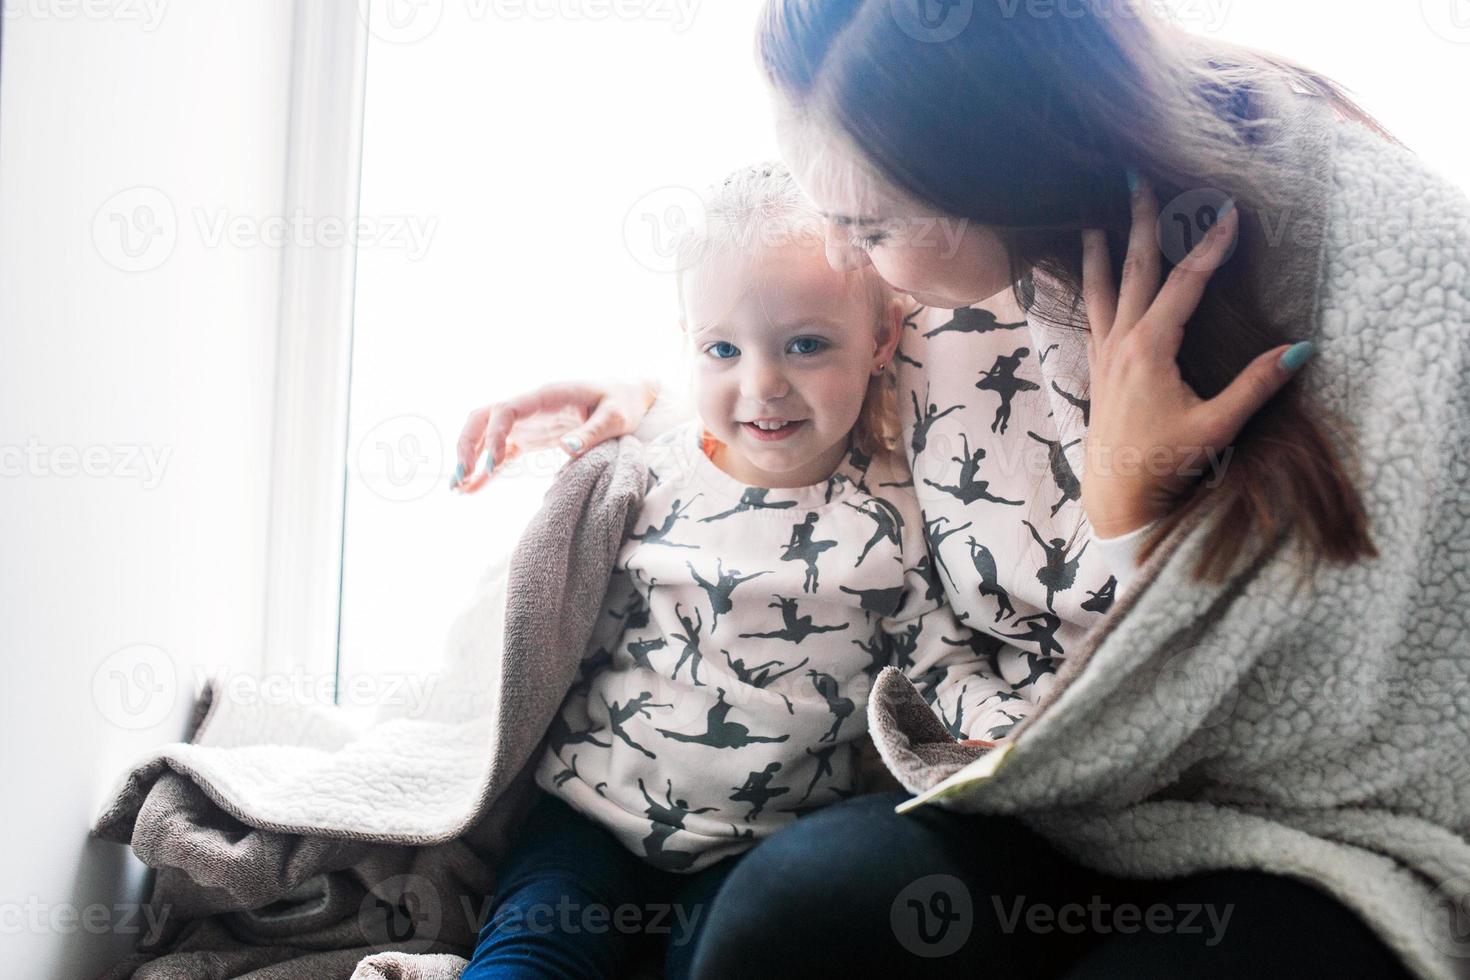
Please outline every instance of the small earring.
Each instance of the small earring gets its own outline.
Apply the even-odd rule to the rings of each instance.
[[[880,372],[883,371],[886,366],[886,361],[884,362],[880,362],[876,369]]]

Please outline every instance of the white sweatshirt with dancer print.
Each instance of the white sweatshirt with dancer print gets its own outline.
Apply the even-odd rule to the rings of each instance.
[[[1151,525],[1109,540],[1094,535],[1081,504],[1081,481],[1091,403],[1087,375],[1087,333],[1023,311],[1008,289],[981,303],[958,311],[913,305],[906,317],[895,361],[904,448],[929,549],[944,572],[942,583],[952,615],[1002,645],[993,656],[983,642],[993,673],[1015,681],[1007,713],[1026,716],[1046,696],[1065,657],[1108,612],[1138,571],[1137,552]],[[668,377],[661,384],[658,399],[634,434],[648,442],[698,416],[687,380]],[[1202,468],[1205,479],[1217,479],[1223,461],[1212,458]]]
[[[871,459],[852,447],[829,479],[803,488],[750,488],[718,468],[702,451],[704,428],[696,418],[648,442],[649,483],[635,527],[617,557],[608,600],[577,682],[563,704],[536,773],[537,784],[611,830],[633,852],[667,871],[692,872],[748,847],[808,811],[852,793],[854,741],[866,732],[866,698],[877,671],[891,662],[908,672],[956,738],[1004,738],[1025,702],[994,666],[1001,642],[954,619],[925,542],[925,528],[906,463]]]

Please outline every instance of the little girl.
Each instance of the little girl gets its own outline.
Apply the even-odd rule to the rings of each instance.
[[[648,487],[632,532],[617,557],[608,598],[578,678],[550,731],[534,778],[544,791],[501,865],[494,908],[465,977],[616,974],[628,962],[637,935],[668,935],[667,976],[684,976],[700,914],[741,853],[807,812],[854,793],[853,745],[866,731],[866,699],[877,670],[892,662],[916,682],[956,738],[1003,739],[1025,704],[987,661],[997,643],[957,622],[946,605],[902,449],[890,366],[902,329],[902,304],[871,269],[835,273],[823,252],[820,220],[782,167],[767,164],[735,172],[708,200],[705,227],[681,243],[681,324],[694,354],[693,395],[700,417],[647,443]]]

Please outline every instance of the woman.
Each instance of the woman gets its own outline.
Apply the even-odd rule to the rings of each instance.
[[[1123,593],[1097,542],[1143,559],[1188,527],[1204,540],[1194,574],[1203,581],[1222,581],[1284,535],[1296,547],[1305,581],[1319,565],[1358,566],[1377,554],[1370,525],[1394,516],[1363,497],[1389,463],[1371,456],[1351,464],[1358,433],[1337,424],[1323,397],[1343,359],[1375,356],[1334,346],[1318,372],[1292,380],[1314,349],[1309,342],[1318,305],[1332,312],[1336,262],[1355,247],[1323,233],[1358,218],[1377,228],[1388,216],[1354,200],[1361,213],[1342,218],[1341,188],[1360,169],[1408,167],[1403,154],[1327,80],[1281,61],[1212,43],[1209,46],[1153,22],[1137,4],[1019,5],[771,0],[762,18],[758,56],[773,86],[783,155],[829,218],[829,260],[840,269],[865,261],[926,308],[911,317],[900,356],[900,393],[913,421],[904,429],[939,575],[956,612],[970,625],[1006,640],[1005,671],[1021,697],[1043,704],[1055,673]],[[692,973],[701,977],[765,972],[950,970],[981,965],[998,975],[1405,975],[1407,958],[1322,887],[1260,870],[1217,870],[1159,882],[1105,875],[1007,816],[965,815],[931,808],[896,816],[892,793],[861,797],[812,815],[753,850],[707,910]],[[636,429],[653,388],[627,385],[554,385],[472,414],[458,448],[462,476],[485,449],[504,459],[507,435],[518,421],[563,409],[585,418],[564,443],[571,452]],[[1074,930],[1017,918],[1037,906],[1055,915],[1077,905],[1217,910],[1219,929],[1113,929],[1105,916],[1080,917]],[[1426,567],[1464,543],[1464,518],[1452,511]],[[1348,162],[1333,164],[1317,127],[1295,125],[1326,114]],[[1464,308],[1444,327],[1456,353],[1464,351]],[[1467,640],[1460,629],[1434,633],[1445,651]],[[944,947],[946,923],[963,922],[965,936]],[[462,486],[474,490],[487,476],[474,473]]]

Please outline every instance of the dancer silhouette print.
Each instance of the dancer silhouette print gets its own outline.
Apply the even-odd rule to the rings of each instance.
[[[1059,537],[1044,541],[1035,527],[1029,521],[1023,520],[1037,544],[1044,549],[1047,564],[1037,573],[1037,579],[1047,590],[1047,608],[1054,613],[1054,598],[1056,593],[1070,589],[1074,582],[1080,558],[1090,542],[1084,544],[1075,555],[1067,558],[1067,541]]]
[[[1019,347],[1009,355],[998,355],[990,369],[980,370],[980,380],[975,383],[976,389],[995,392],[1000,398],[1000,403],[991,426],[991,432],[1005,433],[1011,416],[1013,398],[1018,392],[1039,390],[1039,384],[1016,376],[1016,372],[1020,367],[1023,359],[1029,355],[1029,347]]]
[[[809,592],[818,591],[818,576],[817,559],[822,553],[838,545],[837,540],[817,540],[813,537],[818,516],[816,512],[808,512],[802,522],[792,528],[790,540],[780,557],[784,561],[803,561],[806,565],[806,574],[803,584],[803,590]]]

